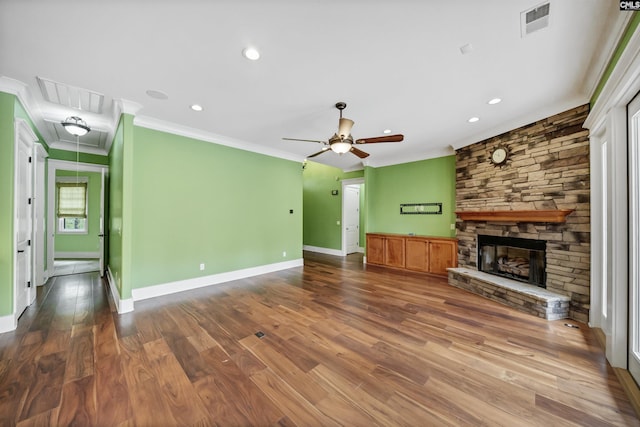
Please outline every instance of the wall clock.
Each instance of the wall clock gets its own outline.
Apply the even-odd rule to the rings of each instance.
[[[490,160],[496,166],[504,164],[506,161],[508,156],[508,152],[506,148],[504,147],[497,147],[491,154]]]

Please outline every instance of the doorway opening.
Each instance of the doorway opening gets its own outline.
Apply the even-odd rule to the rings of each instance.
[[[364,207],[364,178],[357,178],[353,179],[347,179],[342,181],[342,256],[355,253],[364,253],[364,217],[363,213]]]
[[[50,160],[48,172],[48,190],[49,200],[53,202],[48,204],[47,264],[50,269],[50,276],[70,274],[69,271],[99,271],[103,277],[105,269],[105,203],[107,166],[56,160]]]

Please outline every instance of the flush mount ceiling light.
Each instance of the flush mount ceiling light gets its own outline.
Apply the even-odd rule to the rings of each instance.
[[[198,111],[197,112],[203,111],[203,107],[201,105],[197,104],[194,104],[189,107],[194,111]]]
[[[390,134],[391,132],[391,130],[389,129],[385,129],[384,131],[383,129],[383,134]]]
[[[501,98],[494,98],[486,102],[490,105],[494,105],[500,103],[502,101]]]
[[[62,121],[61,123],[65,130],[72,135],[79,137],[84,135],[88,133],[91,129],[84,120],[79,117],[75,116],[71,116]]]
[[[243,56],[248,59],[254,61],[259,59],[260,57],[260,53],[254,48],[249,47],[251,48],[245,48],[242,52]]]
[[[61,124],[67,132],[76,137],[76,185],[80,184],[79,183],[79,137],[87,134],[91,129],[84,120],[79,117],[75,116],[70,116],[65,119]]]
[[[469,124],[470,123],[474,123],[480,120],[479,119],[478,117],[472,117],[468,119]]]

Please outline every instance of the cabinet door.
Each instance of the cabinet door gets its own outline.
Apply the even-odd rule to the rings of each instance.
[[[429,272],[436,274],[447,275],[447,268],[457,266],[457,241],[435,240],[429,242]]]
[[[429,271],[428,259],[429,257],[429,245],[427,240],[407,239],[405,248],[406,252],[406,268],[411,270],[427,272]]]
[[[387,236],[385,239],[385,265],[396,267],[405,267],[405,241],[404,237],[393,237]]]
[[[371,235],[367,235],[366,244],[366,251],[367,263],[383,265],[384,263],[384,244],[385,238],[381,236]]]

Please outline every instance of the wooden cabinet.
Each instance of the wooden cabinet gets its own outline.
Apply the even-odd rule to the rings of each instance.
[[[420,238],[406,238],[406,251],[407,255],[406,260],[406,268],[410,270],[429,272],[429,244],[428,240]]]
[[[447,275],[447,268],[457,266],[457,239],[453,238],[419,236],[379,233],[368,233],[366,246],[367,264],[381,265],[441,275]]]
[[[390,236],[385,237],[384,256],[384,264],[389,266],[396,267],[405,268],[405,243],[403,237]]]
[[[377,264],[381,265],[385,263],[384,260],[384,255],[385,243],[386,239],[384,236],[376,235],[367,235],[366,240],[366,254],[368,263]]]
[[[367,263],[381,265],[386,265],[396,267],[404,268],[404,254],[405,248],[404,239],[401,237],[391,235],[373,234],[368,234],[366,243],[367,259]]]
[[[429,241],[429,272],[434,274],[447,275],[448,273],[447,268],[453,267],[457,267],[457,241],[454,240],[434,239]]]

